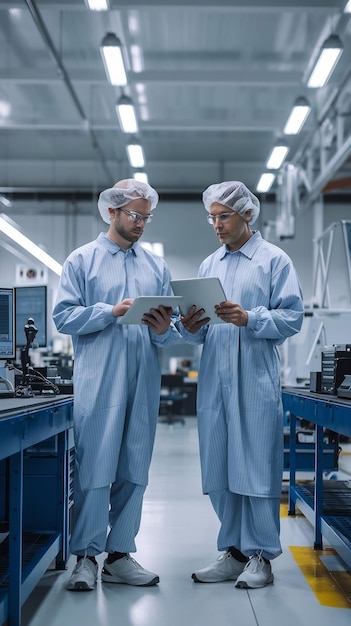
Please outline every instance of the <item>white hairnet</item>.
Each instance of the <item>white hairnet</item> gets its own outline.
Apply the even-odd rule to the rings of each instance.
[[[210,185],[203,193],[203,202],[206,209],[209,213],[212,203],[217,202],[227,207],[233,211],[244,217],[248,210],[252,210],[252,215],[249,224],[253,224],[259,216],[260,210],[260,203],[257,197],[240,181],[231,181]]]
[[[109,208],[120,208],[126,205],[131,201],[139,198],[143,198],[151,202],[151,211],[156,207],[159,199],[158,193],[149,184],[131,179],[126,179],[118,182],[112,187],[101,192],[98,201],[98,208],[101,216],[105,223],[110,223],[110,219]]]

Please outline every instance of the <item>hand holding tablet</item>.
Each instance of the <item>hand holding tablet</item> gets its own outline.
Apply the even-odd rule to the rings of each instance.
[[[173,309],[177,307],[182,299],[181,297],[173,296],[142,296],[135,299],[133,303],[123,316],[118,318],[118,323],[123,324],[141,324],[143,315],[148,312],[153,308],[157,308],[161,305],[165,307],[165,308],[170,307]]]
[[[225,323],[216,314],[214,309],[216,305],[227,300],[223,287],[218,277],[201,277],[195,278],[176,280],[172,280],[171,284],[174,294],[178,296],[183,296],[179,305],[182,314],[186,315],[192,305],[196,305],[196,310],[203,309],[205,312],[201,319],[209,317],[209,324]]]
[[[204,309],[205,312],[201,319],[205,318],[210,318],[208,323],[212,324],[225,323],[215,313],[215,306],[227,300],[226,296],[219,278],[217,277],[201,277],[185,279],[172,280],[171,285],[175,296],[143,296],[136,298],[125,314],[118,319],[119,323],[124,324],[141,324],[143,315],[149,312],[151,308],[157,308],[161,305],[174,309],[178,307],[184,316],[194,304],[197,310]]]

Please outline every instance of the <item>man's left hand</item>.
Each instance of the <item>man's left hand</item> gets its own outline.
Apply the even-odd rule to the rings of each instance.
[[[172,308],[160,305],[158,308],[152,308],[149,312],[144,314],[142,318],[142,323],[148,326],[154,333],[159,335],[162,334],[168,330],[172,313]]]

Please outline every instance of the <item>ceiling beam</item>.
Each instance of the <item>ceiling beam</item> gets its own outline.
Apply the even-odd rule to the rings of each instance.
[[[17,203],[23,202],[27,203],[32,202],[38,203],[37,209],[40,213],[40,204],[49,202],[68,203],[75,203],[82,204],[96,202],[99,192],[93,194],[91,190],[73,190],[67,189],[63,190],[53,189],[49,189],[45,190],[41,189],[29,189],[27,188],[22,190],[18,189],[11,192],[11,199],[16,205],[16,214],[19,207]],[[162,202],[201,202],[203,189],[193,190],[184,190],[180,191],[174,190],[162,190],[162,188],[158,188],[159,195]],[[269,201],[275,199],[275,193],[265,194],[265,201]]]
[[[296,12],[302,9],[306,11],[318,10],[319,12],[323,11],[327,14],[336,13],[343,9],[345,4],[345,0],[334,0],[332,7],[330,0],[265,0],[264,4],[261,0],[217,0],[214,4],[212,0],[110,0],[110,5],[112,10],[129,9],[136,9],[157,7],[168,8],[176,8],[183,7],[196,9],[201,8],[212,9],[216,11],[221,8],[234,11],[248,11],[263,12],[289,10],[289,12]],[[42,9],[77,10],[86,10],[83,0],[38,0],[38,6]],[[22,0],[2,0],[0,9],[5,10],[16,8],[23,9],[23,4]]]
[[[32,202],[36,203],[35,212],[39,214],[47,214],[47,206],[44,204],[55,202],[62,205],[60,209],[55,207],[55,214],[65,214],[70,209],[64,204],[75,205],[79,205],[79,213],[87,212],[91,213],[91,203],[97,201],[98,193],[94,194],[91,190],[84,190],[32,189],[27,188],[20,190],[12,191],[11,198],[16,205],[16,214],[21,212],[21,203],[24,203],[23,212],[28,214],[28,203]],[[158,188],[161,202],[200,202],[203,189],[193,190],[183,190],[181,191]],[[345,204],[349,205],[351,200],[351,193],[344,193],[326,193],[323,198],[323,202],[328,205],[339,204]],[[267,194],[256,194],[263,203],[273,203],[276,199],[276,192],[271,192]],[[1,191],[6,188],[0,188]]]
[[[273,118],[267,114],[267,122],[255,121],[235,119],[235,122],[227,119],[225,123],[215,122],[207,122],[199,123],[196,119],[171,122],[163,120],[148,122],[139,122],[140,130],[145,133],[150,132],[185,132],[189,133],[194,132],[226,132],[230,133],[239,132],[254,133],[258,132],[269,133],[275,132],[276,128],[276,124]],[[86,134],[86,129],[80,122],[62,123],[55,121],[39,122],[19,121],[11,121],[2,121],[0,124],[0,132],[13,130],[30,131],[79,131],[83,134]],[[114,122],[103,122],[90,120],[89,127],[92,131],[105,132],[114,132],[119,135],[120,131],[117,120]]]
[[[203,69],[197,70],[174,70],[170,69],[164,70],[160,69],[135,73],[129,72],[130,84],[142,83],[153,84],[172,84],[207,85],[218,84],[234,86],[241,86],[262,88],[263,87],[301,87],[301,72],[284,67],[280,64],[280,69],[267,71],[263,65],[261,70],[256,63],[255,70],[248,67],[242,70],[229,69],[230,71],[222,69],[212,70]],[[0,80],[2,84],[34,85],[49,84],[58,85],[62,84],[62,78],[52,71],[44,70],[37,71],[29,67],[25,72],[21,69],[6,69],[0,69]],[[82,84],[93,85],[101,85],[108,87],[105,74],[101,71],[92,69],[75,70],[70,68],[69,73],[71,82],[76,85]],[[278,65],[278,58],[276,64]]]
[[[95,166],[93,159],[56,159],[54,161],[34,158],[30,160],[30,166],[42,170],[49,165],[50,168],[54,167],[59,171],[65,168],[86,168],[90,165]],[[218,166],[218,161],[213,159],[206,159],[204,154],[204,159],[180,160],[174,159],[152,160],[148,160],[148,166],[156,168],[167,165],[185,167],[188,172],[191,167],[195,168],[204,165],[211,166],[215,168]],[[0,170],[5,171],[5,165],[9,168],[28,167],[28,160],[23,158],[0,160]],[[46,191],[52,187],[47,188],[43,186],[37,185],[34,187],[24,187],[21,185],[6,186],[2,185],[0,188],[0,194],[5,194],[14,192],[18,190],[26,190],[33,191],[33,189],[37,189],[41,191]],[[255,169],[261,166],[261,161],[246,161],[241,159],[238,161],[232,160],[222,161],[222,167],[239,165],[248,169],[252,168]],[[109,160],[109,163],[112,168],[115,162]],[[60,185],[55,189],[61,190]],[[88,187],[91,189],[91,182]]]

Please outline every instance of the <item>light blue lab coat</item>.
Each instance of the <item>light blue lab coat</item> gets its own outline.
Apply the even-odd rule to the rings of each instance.
[[[248,324],[244,328],[228,323],[205,326],[195,335],[189,334],[180,323],[179,327],[187,342],[199,344],[204,343],[199,372],[197,409],[203,489],[204,493],[224,489],[243,495],[265,497],[280,497],[283,463],[283,417],[280,388],[280,360],[277,346],[290,336],[298,332],[303,320],[303,310],[302,294],[298,278],[290,259],[281,249],[263,240],[257,230],[238,252],[229,252],[224,245],[204,260],[199,269],[199,276],[218,276],[222,282],[227,299],[241,305],[248,313]]]
[[[108,485],[115,480],[117,468],[120,478],[146,486],[153,447],[159,407],[161,373],[157,347],[170,345],[182,339],[172,322],[165,334],[157,335],[143,325],[123,325],[112,314],[112,306],[126,298],[134,298],[141,295],[172,295],[169,270],[164,260],[144,249],[137,242],[128,250],[122,249],[101,232],[97,239],[72,252],[64,264],[53,315],[54,321],[59,332],[72,335],[74,354],[74,425],[77,460],[81,489],[90,489]]]

